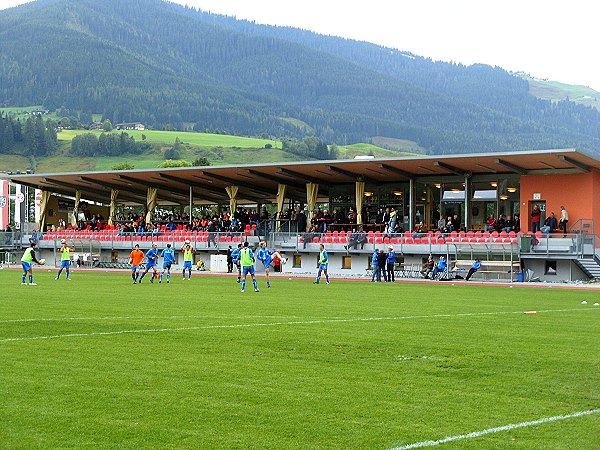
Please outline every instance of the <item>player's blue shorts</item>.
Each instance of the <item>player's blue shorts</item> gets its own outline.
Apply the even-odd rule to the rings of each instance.
[[[243,266],[242,269],[242,274],[245,275],[249,274],[254,275],[255,271],[255,270],[254,266]]]
[[[266,270],[267,269],[270,267],[270,266],[273,260],[272,258],[269,258],[263,261],[262,262]]]
[[[328,264],[320,264],[319,266],[319,270],[327,270],[328,268]]]
[[[134,272],[138,271],[139,270],[139,266],[136,266],[132,265],[131,267],[131,271]]]
[[[70,260],[61,260],[61,268],[70,268]]]
[[[172,263],[163,263],[162,268],[164,270],[170,270],[171,268]]]
[[[149,262],[147,263],[146,264],[146,268],[147,270],[153,268],[157,266],[156,262]]]
[[[22,265],[23,271],[30,271],[31,269],[31,263],[25,262],[22,261]]]
[[[185,270],[186,269],[192,269],[192,262],[190,261],[184,261],[183,269]]]

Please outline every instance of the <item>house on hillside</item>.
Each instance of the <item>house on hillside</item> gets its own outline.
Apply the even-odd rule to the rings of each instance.
[[[90,125],[90,130],[101,130],[103,127],[103,123],[101,122],[92,122]]]
[[[116,125],[116,129],[119,130],[138,130],[142,131],[145,130],[145,125],[139,122],[135,122],[133,123],[119,123]]]

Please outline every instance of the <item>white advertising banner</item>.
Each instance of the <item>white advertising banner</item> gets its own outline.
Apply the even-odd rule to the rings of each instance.
[[[8,180],[0,180],[0,230],[5,230],[9,223],[9,219],[10,217],[9,213],[10,205],[10,197],[9,184]]]

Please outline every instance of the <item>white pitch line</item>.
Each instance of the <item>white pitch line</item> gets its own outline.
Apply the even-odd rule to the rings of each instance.
[[[299,316],[263,315],[231,316],[213,316],[191,315],[174,315],[172,316],[112,316],[90,317],[68,317],[46,318],[27,318],[0,320],[0,323],[25,323],[32,322],[73,321],[116,320],[163,320],[186,319],[241,319],[264,318],[273,318],[277,319],[292,318],[299,318]]]
[[[303,325],[376,321],[386,321],[420,319],[464,317],[481,316],[523,314],[523,311],[500,311],[498,312],[464,313],[450,314],[419,315],[411,316],[387,317],[354,318],[342,319],[326,319],[299,321],[273,322],[271,323],[256,323],[221,325],[214,325],[187,327],[126,330],[101,332],[79,333],[27,337],[9,338],[0,339],[0,343],[56,339],[64,338],[102,336],[141,333],[154,333],[219,329],[228,329],[258,327],[268,327],[294,325]],[[594,311],[591,309],[558,309],[556,310],[540,310],[539,313],[563,312],[572,311]]]
[[[389,450],[407,450],[426,447],[438,446],[449,442],[466,439],[476,438],[484,435],[533,426],[558,421],[600,413],[600,408],[577,412],[571,414],[548,417],[531,421],[490,428],[483,430],[461,435],[445,437],[445,438],[438,440],[432,440],[419,442],[406,445],[405,446],[395,447]]]

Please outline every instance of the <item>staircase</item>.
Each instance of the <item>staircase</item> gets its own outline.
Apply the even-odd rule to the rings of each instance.
[[[585,259],[581,259],[575,260],[576,263],[582,270],[590,279],[600,279],[600,262],[595,258],[587,258]]]

